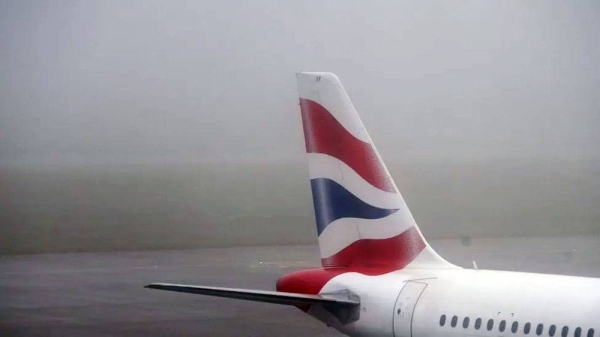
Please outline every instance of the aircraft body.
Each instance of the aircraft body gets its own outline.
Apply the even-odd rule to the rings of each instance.
[[[432,337],[465,336],[600,337],[600,279],[579,277],[502,271],[463,269],[448,262],[438,255],[425,240],[337,76],[330,73],[301,72],[297,74],[297,79],[322,268],[298,271],[282,276],[277,283],[277,291],[266,291],[157,283],[146,286],[150,288],[257,301],[295,306],[348,336]]]

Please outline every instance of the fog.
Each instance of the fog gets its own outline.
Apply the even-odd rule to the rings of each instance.
[[[294,75],[299,70],[333,71],[340,77],[426,237],[437,238],[586,234],[600,234],[600,11],[600,5],[593,1],[416,2],[378,1],[374,3],[341,1],[257,2],[149,1],[3,1],[0,5],[0,253],[24,253],[316,243],[316,237]]]

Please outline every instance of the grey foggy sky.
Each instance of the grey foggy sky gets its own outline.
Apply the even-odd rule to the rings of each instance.
[[[505,156],[599,157],[600,85],[600,7],[596,1],[450,1],[420,2],[379,1],[369,2],[331,1],[3,1],[0,5],[0,153],[3,162],[42,159],[49,161],[77,160],[149,160],[153,158],[208,159],[286,159],[304,156],[294,72],[300,70],[332,71],[340,76],[380,151],[387,160],[420,155],[443,158],[449,154]]]

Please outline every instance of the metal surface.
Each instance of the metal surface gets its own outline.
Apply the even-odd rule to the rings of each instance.
[[[422,292],[426,289],[427,285],[428,284],[410,281],[405,284],[397,298],[393,317],[393,329],[395,337],[412,337],[412,320],[414,311]]]

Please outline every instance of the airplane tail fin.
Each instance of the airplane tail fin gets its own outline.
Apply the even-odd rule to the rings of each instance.
[[[450,268],[454,266],[440,257],[426,242],[374,145],[338,77],[331,73],[303,72],[297,74],[297,79],[306,148],[308,156],[310,178],[322,264],[325,268],[336,267],[382,267],[392,270],[402,269],[408,266],[418,268]]]

